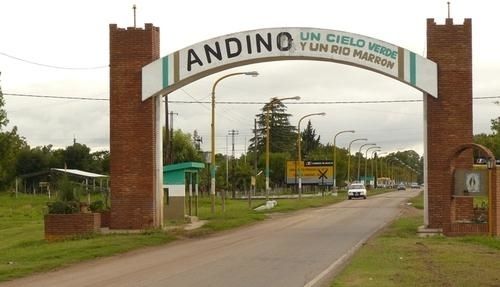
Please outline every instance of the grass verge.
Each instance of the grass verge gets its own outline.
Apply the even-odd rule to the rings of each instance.
[[[403,216],[397,220],[380,235],[366,243],[353,258],[349,265],[337,276],[331,286],[472,286],[499,286],[500,278],[500,242],[499,238],[483,237],[439,237],[421,238],[416,235],[417,228],[422,224],[422,211],[409,206]],[[413,205],[418,207],[422,200],[420,195],[412,201]]]
[[[0,282],[23,276],[36,272],[40,272],[49,270],[85,260],[120,253],[142,247],[161,244],[175,240],[172,235],[158,231],[152,231],[142,234],[116,235],[94,235],[49,243],[44,240],[43,216],[45,207],[48,200],[46,196],[19,195],[18,199],[6,193],[0,193]]]

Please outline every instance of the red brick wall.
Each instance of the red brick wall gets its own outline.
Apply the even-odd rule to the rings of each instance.
[[[492,233],[497,236],[500,236],[500,172],[500,168],[498,165],[497,168],[492,170],[491,172],[492,180],[491,184],[492,184],[491,188],[493,193],[491,199],[493,203],[492,214],[493,218],[492,221],[493,231]]]
[[[475,235],[488,235],[488,223],[444,223],[443,226],[443,233],[447,236],[454,236]]]
[[[100,212],[101,216],[101,227],[109,227],[110,225],[110,219],[111,215],[110,211],[102,211],[104,212]]]
[[[452,200],[452,216],[451,221],[472,220],[473,220],[474,214],[473,197],[454,197]]]
[[[141,70],[143,66],[159,58],[159,28],[147,23],[144,28],[117,28],[117,24],[110,24],[110,173],[111,195],[111,216],[110,229],[141,229],[158,226],[155,203],[155,106],[152,98],[142,102],[141,97]]]
[[[99,213],[78,213],[76,214],[48,214],[44,216],[45,239],[50,241],[78,235],[82,235],[97,232],[99,232],[101,223]]]
[[[427,19],[427,57],[438,64],[438,99],[425,94],[426,100],[427,128],[427,148],[425,156],[428,163],[428,176],[426,184],[428,188],[428,200],[429,228],[442,228],[444,223],[451,223],[451,200],[453,180],[450,171],[450,161],[452,150],[459,145],[472,142],[472,61],[471,20],[466,18],[463,25],[453,25],[452,19],[447,19],[445,25],[437,25],[433,19]],[[470,167],[472,163],[472,151],[466,151],[456,162],[458,167]]]

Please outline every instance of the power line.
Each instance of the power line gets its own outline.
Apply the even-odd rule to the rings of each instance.
[[[287,102],[286,105],[299,105],[322,104],[374,104],[397,103],[408,103],[423,102],[423,100],[413,99],[407,100],[403,100],[400,99],[396,100],[382,100],[360,101],[317,101]],[[101,98],[79,97],[60,96],[38,95],[33,94],[11,93],[4,93],[4,95],[11,96],[24,97],[43,98],[58,99],[81,100],[105,101],[109,101],[109,98]],[[244,105],[263,105],[269,102],[249,101],[216,101],[216,104]],[[169,100],[168,103],[187,104],[211,104],[211,101],[201,101]],[[500,99],[500,96],[486,96],[484,97],[473,97],[474,101],[475,100]]]
[[[300,105],[321,104],[361,104],[384,103],[399,103],[418,102],[422,102],[422,100],[374,100],[372,101],[313,101],[291,102],[287,102],[286,105]],[[219,101],[215,103],[219,105],[222,104],[247,105],[263,105],[268,104],[268,102],[246,101]],[[195,102],[191,101],[173,100],[168,103],[188,104],[197,103],[209,103],[207,102]]]
[[[0,55],[2,55],[9,58],[20,61],[30,64],[44,67],[49,68],[57,69],[70,70],[93,70],[97,69],[108,68],[108,65],[104,66],[84,67],[71,67],[59,66],[47,64],[45,64],[21,58],[2,52],[0,52]]]
[[[408,103],[423,102],[423,100],[414,99],[416,100],[382,100],[360,101],[301,101],[287,102],[286,105],[299,105],[322,104],[373,104],[396,103]],[[227,104],[250,105],[261,105],[268,104],[268,102],[246,101],[219,101],[215,104]],[[170,101],[170,103],[188,104],[195,103],[201,103],[199,104],[210,103],[208,102],[198,101],[194,102],[192,101],[174,100]],[[474,100],[495,99],[500,98],[500,96],[491,96],[487,97],[473,97]]]
[[[39,95],[31,94],[11,93],[4,93],[4,95],[18,97],[26,97],[39,98],[58,99],[80,100],[84,100],[103,101],[109,101],[109,99],[107,98],[97,98],[83,97],[79,97],[59,96]]]

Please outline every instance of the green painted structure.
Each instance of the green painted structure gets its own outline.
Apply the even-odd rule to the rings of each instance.
[[[163,167],[163,178],[164,200],[164,220],[183,220],[185,215],[193,215],[193,202],[194,204],[194,215],[198,216],[198,195],[199,171],[205,167],[205,163],[195,162],[182,162],[184,163],[171,164]],[[188,200],[185,200],[186,196]]]

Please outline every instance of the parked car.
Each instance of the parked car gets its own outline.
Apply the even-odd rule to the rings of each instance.
[[[350,200],[353,198],[361,198],[366,199],[367,197],[367,191],[364,185],[360,183],[354,183],[348,186],[348,199]]]
[[[398,192],[400,190],[406,190],[406,186],[402,183],[400,183],[397,187]]]

